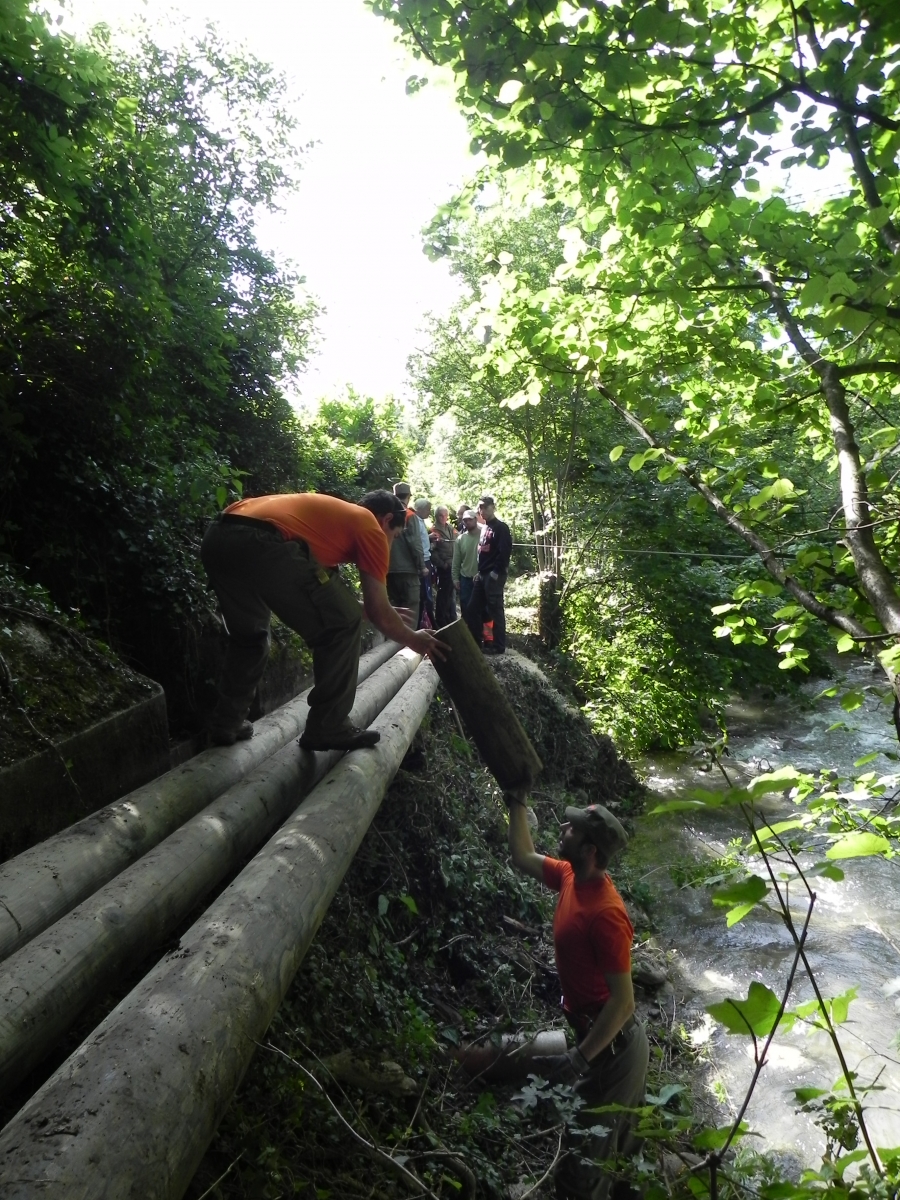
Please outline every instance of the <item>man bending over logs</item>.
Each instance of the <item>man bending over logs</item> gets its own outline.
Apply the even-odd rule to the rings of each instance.
[[[350,588],[339,578],[338,563],[355,563],[359,569],[366,617],[386,637],[424,655],[445,653],[430,631],[413,631],[390,604],[385,586],[391,542],[404,533],[406,506],[388,491],[373,491],[355,505],[333,497],[311,493],[255,497],[232,504],[210,524],[202,543],[201,558],[220,605],[229,639],[218,701],[211,723],[210,740],[225,746],[252,737],[253,726],[246,716],[268,659],[271,612],[298,633],[312,649],[315,684],[309,696],[310,714],[299,745],[308,750],[351,750],[375,745],[381,737],[377,731],[357,729],[348,719],[355,698],[360,650],[362,611]],[[403,614],[413,622],[416,614]]]

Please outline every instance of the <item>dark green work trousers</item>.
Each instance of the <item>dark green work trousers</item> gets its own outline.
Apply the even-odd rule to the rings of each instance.
[[[307,726],[308,730],[333,732],[345,725],[354,701],[358,672],[362,618],[360,605],[336,571],[323,568],[313,559],[305,542],[284,540],[276,527],[267,522],[223,517],[212,521],[202,543],[201,558],[218,600],[229,637],[214,724],[234,728],[245,718],[268,659],[271,612],[302,637],[312,651],[315,685],[309,696],[310,713]]]
[[[634,1133],[635,1116],[628,1112],[597,1113],[595,1109],[608,1105],[620,1105],[631,1110],[643,1107],[649,1056],[648,1039],[642,1026],[634,1021],[594,1062],[590,1071],[575,1082],[571,1079],[572,1068],[566,1055],[537,1055],[522,1059],[522,1072],[537,1075],[551,1082],[568,1084],[583,1105],[566,1130],[564,1150],[554,1173],[557,1200],[607,1200],[615,1179],[615,1160],[617,1156],[629,1156],[635,1153],[639,1145]]]

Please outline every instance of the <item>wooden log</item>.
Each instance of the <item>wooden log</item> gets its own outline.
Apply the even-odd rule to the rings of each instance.
[[[0,1088],[14,1086],[50,1051],[88,1003],[121,972],[137,963],[188,917],[219,882],[233,872],[279,827],[301,800],[341,758],[341,752],[309,754],[292,742],[97,892],[0,965]],[[405,684],[422,659],[405,649],[359,686],[351,720],[367,727]]]
[[[47,1082],[0,1134],[0,1194],[6,1200],[74,1200],[174,1200],[182,1196],[261,1038],[288,987],[433,697],[438,677],[426,663],[415,674],[374,724],[383,738],[374,749],[348,753],[289,820],[182,939]]]
[[[464,621],[460,619],[436,631],[436,636],[450,647],[452,652],[442,661],[435,660],[434,665],[483,759],[503,790],[530,788],[542,768],[542,764],[509,701]]]
[[[567,1049],[566,1035],[561,1029],[537,1033],[532,1039],[516,1035],[503,1037],[500,1046],[476,1044],[461,1048],[453,1056],[471,1078],[477,1078],[486,1082],[504,1082],[525,1081],[529,1073],[535,1072],[534,1058],[542,1056],[565,1054]]]
[[[255,723],[253,738],[230,747],[214,747],[0,866],[0,961],[6,958],[151,849],[235,783],[301,733],[306,726],[308,691]],[[399,650],[397,643],[384,643],[360,658],[359,681],[363,681]]]

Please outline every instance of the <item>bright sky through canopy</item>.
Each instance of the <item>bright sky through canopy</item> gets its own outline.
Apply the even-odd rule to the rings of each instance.
[[[207,22],[215,22],[228,44],[244,46],[288,76],[301,143],[318,142],[305,157],[299,191],[286,199],[285,213],[260,221],[259,242],[280,260],[290,259],[306,277],[308,288],[328,310],[319,322],[324,344],[299,386],[302,401],[341,390],[345,384],[374,397],[402,391],[406,359],[417,343],[416,333],[425,312],[445,310],[458,292],[444,264],[429,263],[422,252],[420,230],[474,168],[464,121],[455,106],[450,84],[436,78],[413,96],[405,95],[405,79],[425,70],[394,42],[394,30],[358,0],[174,0],[170,13],[144,0],[68,0],[66,26],[76,33],[101,20],[115,29],[139,15],[148,18],[161,41],[167,28],[177,36],[201,32]]]

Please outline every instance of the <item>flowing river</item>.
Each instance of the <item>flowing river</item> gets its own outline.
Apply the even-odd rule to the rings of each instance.
[[[710,1085],[734,1116],[754,1069],[751,1038],[727,1034],[704,1013],[705,1006],[728,997],[746,997],[752,980],[763,983],[781,996],[795,949],[780,917],[758,907],[740,923],[726,929],[724,908],[713,909],[707,889],[676,886],[668,869],[674,862],[725,855],[730,840],[747,834],[738,810],[708,809],[642,818],[635,849],[648,867],[645,879],[657,901],[653,909],[661,944],[674,951],[675,1021],[686,1021],[697,1044],[706,1043],[710,1059]],[[865,1101],[868,1123],[876,1147],[900,1147],[900,1052],[896,1043],[900,1019],[900,861],[866,858],[839,862],[847,877],[840,883],[819,877],[812,881],[817,898],[806,948],[823,996],[836,996],[855,986],[859,991],[840,1034],[847,1061],[863,1083],[878,1078],[880,1088]],[[896,778],[885,797],[897,791],[898,764],[883,753],[862,768],[852,764],[870,752],[898,750],[888,707],[870,690],[862,706],[848,715],[837,699],[811,699],[827,684],[817,681],[806,686],[802,701],[779,699],[764,705],[735,704],[729,715],[731,757],[724,760],[729,776],[738,783],[788,764],[808,771],[830,766],[846,777],[870,771]],[[744,1120],[766,1140],[749,1142],[815,1168],[824,1146],[824,1137],[809,1115],[798,1113],[792,1089],[803,1086],[831,1087],[840,1076],[839,1064],[825,1035],[798,1022],[793,1032],[779,1032]],[[650,756],[638,765],[649,787],[662,799],[676,797],[687,787],[719,788],[725,784],[718,772],[702,771],[700,759],[684,754]],[[865,664],[842,668],[839,692],[881,685],[884,677]],[[813,997],[801,964],[788,1007]],[[778,800],[777,814],[797,815],[789,801]]]

